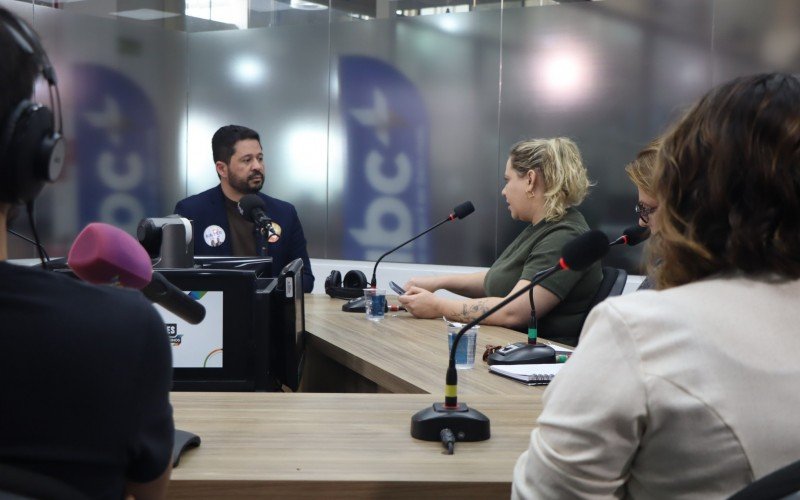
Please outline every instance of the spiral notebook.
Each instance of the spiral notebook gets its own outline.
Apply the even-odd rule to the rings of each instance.
[[[490,372],[528,385],[545,385],[549,383],[565,364],[559,363],[557,364],[533,364],[511,365],[493,365],[489,366]]]

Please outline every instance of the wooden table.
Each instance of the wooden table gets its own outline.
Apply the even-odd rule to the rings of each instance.
[[[178,468],[173,471],[169,492],[170,498],[245,498],[260,497],[283,498],[508,498],[514,465],[521,452],[527,448],[530,432],[541,409],[539,393],[534,392],[526,397],[499,395],[470,396],[466,401],[491,419],[492,439],[475,443],[457,443],[454,455],[444,455],[442,444],[415,440],[410,435],[411,415],[434,402],[430,395],[368,394],[238,393],[172,393],[176,427],[196,433],[202,437],[202,446],[185,453]]]
[[[444,455],[441,443],[419,441],[410,436],[411,415],[442,400],[448,355],[446,328],[442,320],[418,320],[406,313],[390,314],[378,324],[366,320],[363,314],[341,312],[342,301],[323,296],[306,295],[306,329],[309,333],[304,387],[305,393],[172,393],[176,427],[202,436],[202,446],[186,453],[173,473],[169,491],[170,498],[304,498],[509,498],[514,463],[528,445],[530,433],[541,410],[542,387],[529,387],[491,374],[480,358],[472,370],[459,370],[459,399],[490,417],[492,438],[478,443],[457,443],[455,456]],[[481,326],[476,357],[481,354],[486,343],[501,345],[524,339],[520,333],[501,328]],[[367,394],[321,392],[373,392]]]
[[[323,295],[307,295],[305,296],[306,318],[306,329],[309,333],[307,348],[307,369],[304,375],[303,391],[320,392],[365,392],[428,393],[443,397],[445,375],[448,362],[448,346],[445,322],[441,319],[425,320],[415,318],[406,312],[390,313],[380,323],[366,320],[363,313],[348,313],[341,311],[342,301]],[[486,344],[501,345],[526,340],[522,333],[499,327],[481,326],[477,338],[475,369],[459,371],[459,395],[486,394],[514,394],[529,395],[543,392],[543,387],[531,387],[488,373],[488,365],[480,359]],[[354,379],[353,373],[369,381]]]

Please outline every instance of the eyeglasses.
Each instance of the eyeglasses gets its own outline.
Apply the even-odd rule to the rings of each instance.
[[[646,224],[648,224],[650,215],[657,210],[657,207],[649,207],[641,202],[638,202],[635,207],[635,211],[639,218]]]

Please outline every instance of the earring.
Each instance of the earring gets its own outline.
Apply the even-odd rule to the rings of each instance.
[[[535,194],[532,192],[527,192],[526,194],[528,199],[531,199],[535,197]]]

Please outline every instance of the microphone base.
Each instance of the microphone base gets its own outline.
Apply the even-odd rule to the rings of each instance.
[[[518,342],[506,346],[489,355],[487,362],[490,365],[540,364],[545,363],[556,363],[555,351],[551,346],[543,344],[529,344],[526,342]]]
[[[201,443],[201,438],[197,435],[190,432],[177,429],[175,429],[173,450],[172,455],[172,465],[175,469],[179,464],[180,459],[183,453],[192,448],[199,446]]]
[[[459,403],[456,408],[446,408],[443,403],[435,403],[430,407],[426,408],[413,415],[411,421],[411,434],[414,438],[427,441],[441,441],[440,432],[446,428],[450,429],[456,437],[456,441],[465,441],[470,442],[486,440],[490,438],[490,423],[489,418],[479,411],[468,407],[465,403]]]
[[[366,313],[366,300],[364,296],[360,296],[347,301],[346,303],[342,305],[342,311],[346,312],[361,313]]]

